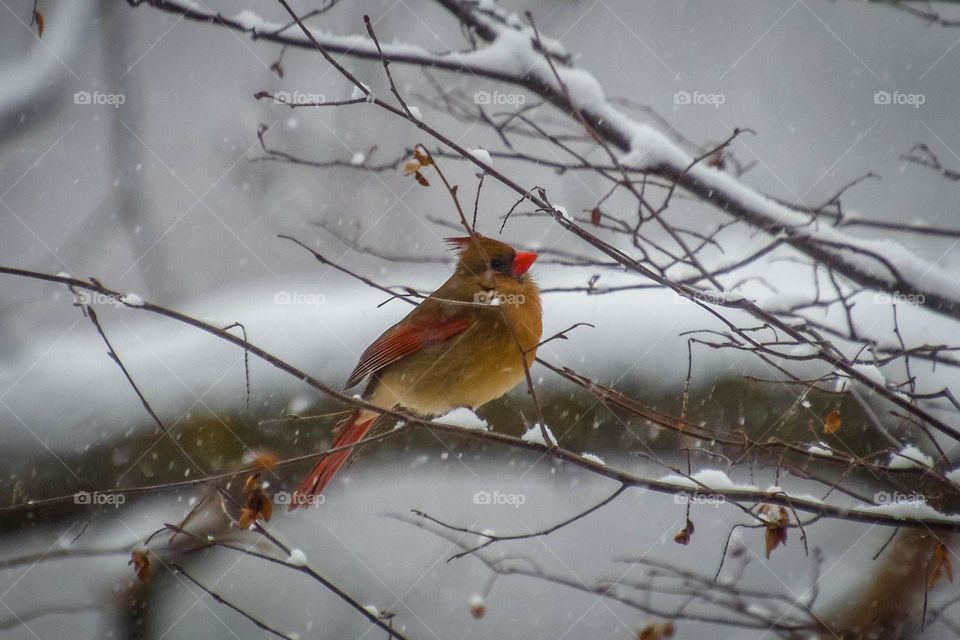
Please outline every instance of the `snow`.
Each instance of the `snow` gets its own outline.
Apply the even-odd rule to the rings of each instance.
[[[960,515],[948,516],[936,510],[923,500],[919,499],[898,501],[876,506],[872,505],[867,505],[859,508],[858,511],[866,513],[882,515],[899,519],[906,518],[931,518],[945,521],[956,522],[960,521]]]
[[[889,468],[900,470],[920,468],[932,468],[934,460],[914,445],[909,445],[898,452],[892,453]]]
[[[481,162],[489,166],[492,166],[492,160],[490,155],[488,151],[479,147],[478,149],[467,149],[468,153],[476,159]]]
[[[658,481],[672,484],[679,487],[699,489],[711,489],[721,491],[731,490],[750,491],[755,491],[759,489],[754,485],[734,483],[726,472],[716,469],[703,469],[692,474],[690,478],[675,474],[671,474],[661,477]]]
[[[960,467],[949,471],[944,475],[949,481],[955,484],[960,485]]]
[[[124,304],[128,306],[135,307],[140,307],[144,306],[144,301],[141,296],[134,293],[127,293],[119,299]]]
[[[806,450],[810,453],[816,455],[833,456],[832,450],[828,448],[824,443],[809,444]]]
[[[793,357],[815,357],[820,351],[816,345],[810,344],[799,344],[790,349],[789,355]]]
[[[284,26],[278,23],[272,23],[265,20],[251,10],[244,10],[234,16],[232,20],[246,30],[259,32],[276,31]]]
[[[580,456],[585,459],[600,465],[607,466],[603,459],[593,453],[583,452]]]
[[[416,120],[421,121],[422,119],[422,115],[419,107],[412,105],[408,105],[408,110],[409,108],[410,113]]]
[[[380,613],[378,609],[375,605],[369,604],[363,607],[366,612],[373,616],[380,618]]]
[[[543,430],[545,430],[550,443],[544,442],[542,431],[540,424],[536,423],[522,435],[522,440],[529,443],[539,444],[543,446],[556,446],[556,440],[549,426],[544,425]]]
[[[858,364],[853,367],[856,371],[878,385],[885,387],[886,385],[886,380],[883,374],[877,366],[865,364]]]
[[[478,416],[471,410],[465,407],[461,407],[453,410],[444,415],[437,418],[433,421],[472,430],[481,430],[485,431],[489,430],[489,426],[487,422]]]
[[[306,556],[302,550],[294,547],[291,551],[287,561],[288,564],[296,566],[307,566],[307,560]]]

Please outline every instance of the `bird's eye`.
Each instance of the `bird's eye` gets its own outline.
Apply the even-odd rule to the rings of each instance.
[[[502,269],[504,265],[503,260],[499,258],[492,259],[490,264],[492,269],[497,270]]]

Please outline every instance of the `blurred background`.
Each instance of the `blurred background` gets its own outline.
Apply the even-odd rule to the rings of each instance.
[[[352,87],[314,52],[281,48],[214,25],[199,24],[141,4],[39,1],[44,30],[38,39],[30,0],[13,0],[0,10],[0,262],[7,266],[87,277],[224,326],[241,321],[251,341],[337,388],[366,344],[408,309],[330,268],[276,235],[291,234],[344,266],[382,282],[433,289],[447,277],[451,257],[442,241],[456,219],[446,191],[419,186],[399,169],[373,172],[357,166],[321,169],[266,161],[257,130],[273,148],[316,161],[390,161],[427,138],[369,105],[297,110],[253,97],[259,90],[349,99]],[[736,126],[753,129],[734,146],[748,185],[785,201],[817,206],[867,171],[877,175],[845,194],[845,212],[874,220],[957,228],[957,184],[902,159],[917,143],[927,144],[946,165],[959,166],[960,32],[878,3],[846,1],[654,2],[563,0],[500,3],[511,12],[532,11],[541,32],[562,42],[578,66],[594,74],[607,94],[652,109],[686,137],[705,147],[723,141]],[[413,637],[633,637],[647,618],[587,592],[504,576],[487,596],[489,613],[480,621],[469,615],[470,598],[487,591],[488,570],[470,558],[446,564],[450,543],[391,516],[419,507],[460,524],[513,532],[547,526],[615,490],[572,469],[524,454],[504,461],[466,443],[417,436],[371,448],[345,475],[327,508],[281,519],[277,531],[351,591],[395,614]],[[65,288],[5,276],[0,279],[0,423],[3,429],[0,498],[4,504],[109,486],[130,487],[185,477],[187,467],[155,427]],[[259,637],[265,633],[184,582],[168,576],[141,586],[119,552],[196,505],[197,489],[92,510],[72,505],[0,518],[4,549],[43,561],[0,565],[0,633],[7,637]],[[237,469],[253,449],[293,455],[322,447],[336,418],[299,422],[280,418],[338,410],[313,390],[259,362],[249,362],[249,394],[243,352],[168,320],[105,303],[96,307],[111,342],[159,415],[214,472]],[[685,331],[720,326],[699,309],[660,289],[609,296],[546,294],[545,336],[582,321],[595,324],[549,346],[542,355],[672,412],[679,411],[688,364]],[[690,548],[672,543],[685,515],[669,498],[633,491],[619,506],[520,551],[579,581],[619,577],[617,557],[667,554],[680,565],[713,571],[736,510],[721,508],[697,520],[698,534]],[[265,573],[249,557],[212,555],[195,558],[195,571],[300,637],[363,637],[380,633],[311,582]],[[702,350],[697,356],[690,416],[699,420],[805,430],[800,404],[823,416],[835,401],[749,382],[745,376],[771,373],[755,359]],[[629,468],[639,441],[662,453],[677,449],[646,426],[617,418],[552,373],[534,371],[553,428],[572,451],[594,451]],[[412,42],[435,52],[465,48],[460,26],[436,2],[343,0],[313,23],[334,34],[363,34],[362,15],[369,14],[382,42]],[[489,129],[467,125],[430,106],[436,91],[421,70],[391,66],[402,92],[433,125],[472,149],[496,145]],[[867,540],[841,563],[835,557],[825,600],[851,589],[890,532],[831,523],[819,535],[852,543]],[[572,213],[591,209],[605,187],[596,180],[504,162],[517,183],[542,186]],[[809,587],[812,563],[796,542],[770,563],[756,558],[744,574],[752,586],[801,594]],[[515,245],[592,254],[555,224],[517,216],[502,236]],[[480,412],[497,430],[518,436],[535,414],[522,388]],[[896,239],[941,268],[960,270],[960,253],[951,239],[906,233]],[[481,194],[479,230],[493,235],[516,196],[489,181]],[[542,287],[583,286],[597,270],[544,264],[534,268]],[[234,0],[208,6],[231,16],[250,9],[269,21],[286,22],[282,7],[269,1]],[[782,293],[799,286],[800,266],[776,261],[764,265],[765,278]],[[523,510],[498,505],[479,513],[471,499],[477,490],[526,494]],[[386,90],[380,63],[343,57],[342,62],[379,93]],[[493,90],[476,78],[436,72],[431,75],[446,91]],[[700,203],[678,199],[671,210],[691,221],[716,221],[718,212]],[[472,169],[450,159],[443,168],[472,200],[477,182]],[[949,332],[940,319],[917,314],[912,336]],[[682,92],[723,96],[720,104],[683,104]],[[922,104],[885,104],[883,93],[922,96]],[[858,407],[845,406],[845,415],[865,433]],[[699,637],[713,627],[691,625],[679,637]],[[624,274],[604,273],[601,283],[634,282]],[[387,260],[364,249],[429,261]],[[734,630],[727,637],[762,637],[764,631]],[[857,237],[886,237],[884,232],[856,229]],[[86,552],[54,563],[63,549]],[[661,125],[641,109],[637,119]],[[323,6],[298,1],[302,12]]]

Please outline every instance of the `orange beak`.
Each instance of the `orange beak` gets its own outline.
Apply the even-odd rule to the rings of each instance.
[[[526,272],[537,258],[539,255],[533,252],[521,251],[516,251],[512,266],[512,271],[515,276],[520,277]]]

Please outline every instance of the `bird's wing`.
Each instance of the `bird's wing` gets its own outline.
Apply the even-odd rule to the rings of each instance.
[[[446,319],[426,318],[418,322],[411,322],[410,318],[389,329],[364,351],[359,362],[345,385],[346,390],[353,387],[368,375],[372,374],[397,361],[428,346],[448,339],[466,330],[471,323],[470,317],[464,313]]]

